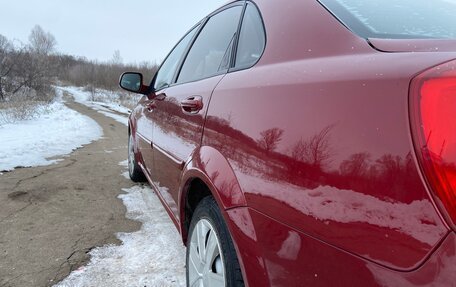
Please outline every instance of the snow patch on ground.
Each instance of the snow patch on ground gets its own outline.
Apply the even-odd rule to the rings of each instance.
[[[125,161],[122,161],[118,164],[121,166],[125,168],[128,168],[128,160],[123,160]]]
[[[70,93],[74,97],[75,101],[96,110],[104,115],[113,119],[127,126],[128,126],[128,116],[131,111],[127,108],[115,102],[116,93],[106,91],[102,92],[98,92],[95,96],[97,98],[102,98],[106,100],[105,102],[101,102],[92,100],[94,97],[90,91],[86,91],[82,88],[78,87],[73,87],[57,87],[57,89]]]
[[[128,179],[130,179],[129,173],[128,170],[128,160],[126,160],[121,162],[120,161],[119,165],[126,168],[127,170],[128,171],[124,171],[122,174],[122,176],[123,176]]]
[[[99,287],[124,286],[185,286],[185,248],[176,229],[158,198],[148,186],[137,185],[130,188],[123,189],[126,193],[119,196],[123,201],[127,209],[127,218],[139,221],[143,223],[141,230],[133,233],[120,233],[116,236],[122,241],[122,245],[118,246],[110,245],[94,249],[90,252],[91,258],[89,264],[74,271],[64,281],[54,286],[61,287],[83,287],[95,286]],[[122,161],[120,165],[126,167],[128,161]]]
[[[128,118],[127,116],[123,116],[116,114],[104,111],[101,111],[99,110],[97,111],[104,115],[111,118],[120,123],[125,124],[123,125],[128,126]],[[98,109],[96,108],[95,108],[96,110]]]
[[[48,158],[69,154],[75,149],[92,142],[101,138],[103,134],[102,128],[92,119],[66,107],[63,103],[58,102],[54,102],[47,107],[45,111],[35,118],[31,120],[22,121],[12,124],[7,124],[0,126],[0,170],[12,170],[16,167],[40,166],[47,165],[54,163],[59,160]]]
[[[126,179],[130,179],[129,173],[130,172],[126,171],[122,173],[122,177],[123,175]]]

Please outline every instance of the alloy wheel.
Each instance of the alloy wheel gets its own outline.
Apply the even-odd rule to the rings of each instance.
[[[196,225],[192,233],[189,247],[189,260],[188,264],[189,286],[205,287],[209,286],[211,287],[226,286],[224,262],[222,254],[220,241],[216,232],[212,224],[206,219],[201,219]]]

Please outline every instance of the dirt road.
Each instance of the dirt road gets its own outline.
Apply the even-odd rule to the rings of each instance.
[[[66,103],[69,107],[94,119],[103,129],[104,134],[103,138],[75,151],[58,164],[42,167],[18,169],[0,176],[0,287],[27,286],[51,286],[65,277],[88,260],[88,253],[92,248],[111,243],[119,243],[115,236],[115,232],[131,232],[140,228],[140,224],[125,218],[125,207],[117,197],[123,188],[132,186],[131,182],[120,174],[124,169],[118,163],[126,159],[127,151],[127,130],[126,126],[82,105],[75,103]]]

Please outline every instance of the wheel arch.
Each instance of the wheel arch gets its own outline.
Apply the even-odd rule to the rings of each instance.
[[[136,118],[133,116],[133,112],[128,118],[128,137],[131,135],[133,138],[134,144],[133,148],[135,155],[135,159],[137,162],[141,167],[142,169],[144,163],[138,144],[137,127]]]
[[[136,126],[134,118],[133,119],[132,113],[128,118],[128,132],[129,134],[133,132],[134,135],[136,131]]]
[[[182,184],[180,189],[179,198],[180,226],[180,230],[184,244],[187,242],[188,231],[193,213],[196,207],[201,200],[207,196],[213,196],[219,207],[226,222],[228,222],[229,219],[225,211],[232,208],[247,206],[245,198],[242,192],[238,181],[229,163],[220,152],[213,148],[208,146],[203,146],[195,151],[190,159],[185,166],[182,175]]]
[[[197,150],[195,152],[184,168],[182,180],[182,187],[179,194],[180,220],[181,218],[180,228],[183,244],[187,244],[188,233],[193,213],[199,202],[208,196],[212,196],[215,200],[220,210],[230,234],[240,266],[245,286],[254,286],[258,281],[267,284],[267,273],[264,262],[258,259],[261,257],[261,251],[256,244],[256,232],[251,215],[244,196],[234,172],[229,163],[220,152],[211,147],[204,146]],[[249,276],[249,274],[257,274],[257,276]]]

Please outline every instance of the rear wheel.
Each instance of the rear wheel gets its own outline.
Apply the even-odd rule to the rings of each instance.
[[[129,175],[131,179],[135,182],[140,182],[145,181],[145,177],[141,169],[137,163],[135,158],[134,147],[134,142],[132,134],[130,132],[129,136],[128,147],[128,165]]]
[[[187,286],[210,287],[226,286],[230,287],[234,287],[244,286],[240,268],[236,253],[228,230],[221,214],[215,201],[212,197],[206,197],[200,202],[195,211],[191,222],[187,245],[187,257],[186,261],[187,271]]]

